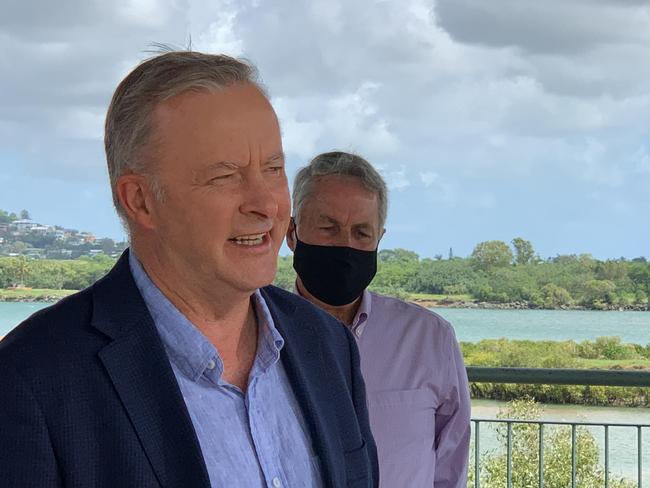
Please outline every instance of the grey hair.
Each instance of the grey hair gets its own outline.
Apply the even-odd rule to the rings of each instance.
[[[323,153],[313,158],[308,165],[300,169],[296,175],[293,186],[292,196],[294,217],[298,220],[302,206],[312,193],[316,182],[322,177],[335,175],[358,178],[365,188],[377,194],[380,232],[384,227],[386,221],[388,206],[388,190],[384,180],[377,170],[366,160],[358,155],[345,152],[336,151]]]
[[[192,91],[218,91],[237,84],[253,84],[265,93],[259,81],[256,68],[246,60],[237,59],[224,55],[218,55],[189,51],[170,51],[153,57],[142,62],[125,77],[116,89],[109,106],[105,124],[105,150],[114,205],[121,219],[126,223],[126,215],[119,202],[116,191],[116,184],[119,177],[129,173],[137,173],[147,176],[152,190],[158,199],[163,200],[164,190],[155,176],[150,155],[154,143],[152,113],[157,104],[185,92]]]

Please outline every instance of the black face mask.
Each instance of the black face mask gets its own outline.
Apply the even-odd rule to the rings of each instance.
[[[294,251],[293,266],[306,290],[320,301],[333,306],[341,306],[351,303],[359,297],[375,276],[377,269],[377,250],[371,251],[365,251],[343,246],[325,246],[308,244],[300,241],[296,232],[296,247]]]

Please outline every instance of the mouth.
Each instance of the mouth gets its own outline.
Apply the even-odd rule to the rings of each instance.
[[[268,238],[269,232],[263,232],[265,233],[250,234],[237,236],[233,238],[229,239],[229,241],[237,245],[244,246],[255,246],[263,244]]]

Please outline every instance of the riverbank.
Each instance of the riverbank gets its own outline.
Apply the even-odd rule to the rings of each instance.
[[[26,288],[10,288],[6,289],[0,289],[0,302],[23,302],[21,303],[38,302],[53,303],[67,296],[77,292],[78,290],[39,289]]]
[[[505,303],[483,302],[472,300],[458,300],[453,297],[430,298],[408,297],[407,301],[421,306],[425,308],[445,308],[468,309],[516,310],[557,310],[596,311],[650,311],[650,305],[636,305],[622,306],[608,305],[597,308],[591,308],[579,305],[563,305],[558,307],[548,308],[540,307],[528,302],[515,302]]]
[[[592,310],[615,311],[650,311],[650,305],[643,306],[639,305],[621,307],[613,305],[596,309],[577,305],[567,305],[551,308],[542,308],[527,302],[515,302],[505,303],[483,302],[474,300],[468,295],[438,295],[412,294],[405,298],[410,302],[426,308],[482,309],[491,310],[574,310],[581,311]],[[21,288],[0,289],[0,302],[40,302],[53,303],[67,296],[77,292],[77,290],[42,289]]]

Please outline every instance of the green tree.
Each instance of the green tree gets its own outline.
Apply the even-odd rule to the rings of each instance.
[[[20,219],[24,219],[31,220],[31,217],[28,211],[24,209],[20,211]]]
[[[0,209],[0,223],[10,223],[12,220],[9,213],[5,211]]]
[[[513,424],[512,429],[512,486],[524,488],[538,487],[539,445],[539,427],[535,424]],[[549,488],[564,488],[571,485],[572,459],[572,444],[571,429],[564,426],[546,428],[544,439],[544,458],[543,463],[545,486]],[[576,438],[576,488],[593,488],[602,485],[604,478],[604,470],[599,461],[598,446],[593,435],[585,427],[578,427]],[[497,428],[497,437],[501,447],[500,451],[481,455],[480,479],[482,488],[503,488],[506,480],[506,456],[503,452],[507,442],[507,426],[501,423]],[[501,419],[541,420],[543,412],[542,407],[529,398],[509,402],[496,416]],[[610,488],[635,488],[636,484],[632,481],[624,478],[614,479],[610,478]],[[474,470],[471,466],[468,488],[474,485]]]
[[[103,238],[105,239],[100,239],[98,242],[99,245],[101,250],[106,254],[110,254],[115,251],[115,243],[112,239],[108,238]]]
[[[295,270],[293,268],[293,255],[281,256],[278,259],[278,266],[276,276],[273,284],[288,291],[293,291],[295,286],[296,276]]]
[[[592,279],[585,283],[584,288],[583,303],[587,306],[593,308],[601,309],[614,302],[615,298],[616,285],[612,282],[608,280],[602,280]]]
[[[531,242],[520,237],[515,237],[512,241],[513,248],[515,249],[515,263],[519,265],[524,265],[533,263],[535,258],[535,254],[533,246]]]
[[[546,308],[556,308],[565,305],[571,304],[573,300],[570,293],[564,288],[552,283],[548,283],[542,287],[542,291],[543,303]]]
[[[477,244],[472,253],[471,258],[476,268],[486,271],[490,271],[495,268],[505,267],[511,264],[513,260],[513,255],[509,246],[503,241],[494,240],[492,241],[485,241]]]

